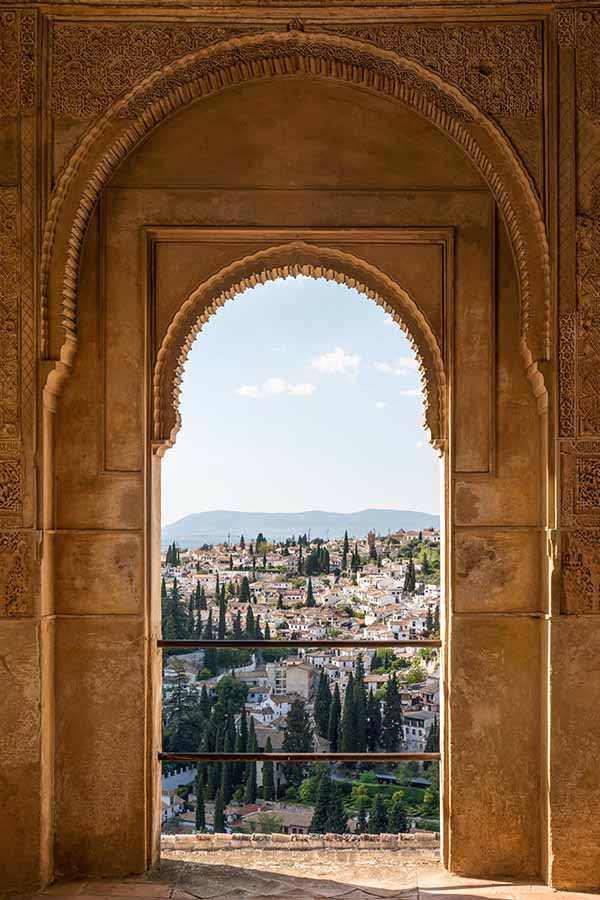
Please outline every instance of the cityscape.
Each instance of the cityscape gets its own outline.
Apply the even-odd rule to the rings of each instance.
[[[261,532],[189,550],[173,541],[162,555],[162,634],[168,640],[238,639],[254,641],[255,647],[163,650],[163,750],[167,752],[322,752],[373,753],[379,751],[439,752],[440,663],[438,647],[369,647],[367,642],[440,638],[440,532],[433,527],[420,531],[400,530],[383,536],[372,530],[365,535],[326,539],[303,534],[272,542]],[[439,763],[410,761],[388,764],[375,761],[347,763],[213,762],[196,765],[162,762],[162,833],[307,833],[372,834],[439,830]],[[262,647],[263,641],[315,641],[325,639],[365,641],[364,647]]]

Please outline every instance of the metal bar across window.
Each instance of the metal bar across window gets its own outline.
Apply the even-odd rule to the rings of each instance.
[[[408,647],[439,648],[442,644],[441,639],[410,639],[404,640],[386,639],[382,640],[356,639],[320,639],[310,640],[305,638],[296,640],[221,639],[191,640],[158,640],[157,644],[159,648],[168,649],[238,648],[249,648],[253,647],[271,649],[297,648],[301,647],[314,648],[347,648]]]
[[[220,753],[216,752],[196,753],[159,752],[158,757],[161,761],[192,762],[230,762],[243,761],[252,762],[256,761],[263,762],[267,761],[291,763],[311,763],[317,761],[342,762],[369,762],[375,760],[379,762],[395,762],[413,760],[434,762],[441,759],[440,753],[432,752],[375,752],[371,753],[357,752],[313,752],[305,753],[270,751],[272,752],[260,752],[252,753]]]

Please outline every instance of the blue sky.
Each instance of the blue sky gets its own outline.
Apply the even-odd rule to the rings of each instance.
[[[162,465],[162,520],[165,525],[193,512],[217,509],[278,512],[317,509],[347,513],[368,507],[408,509],[439,513],[440,465],[423,428],[422,395],[415,357],[402,331],[382,309],[353,289],[320,279],[301,277],[269,282],[243,293],[220,309],[202,329],[188,357],[181,398],[182,427],[174,447],[165,455]]]

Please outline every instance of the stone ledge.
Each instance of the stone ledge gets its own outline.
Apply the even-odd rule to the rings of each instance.
[[[273,850],[321,850],[325,849],[346,850],[406,850],[437,849],[439,845],[439,834],[433,832],[413,834],[348,835],[332,834],[265,834],[261,833],[247,834],[238,833],[217,835],[202,833],[186,835],[161,835],[161,850],[166,851],[195,851],[212,852],[222,850],[256,849]]]

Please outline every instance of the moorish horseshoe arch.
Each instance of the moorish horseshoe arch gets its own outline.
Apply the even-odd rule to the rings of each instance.
[[[300,241],[291,241],[247,256],[233,262],[203,282],[188,296],[170,322],[160,344],[153,372],[153,444],[160,457],[173,444],[180,426],[179,401],[185,363],[193,342],[203,326],[220,307],[249,288],[279,277],[303,275],[335,281],[357,290],[382,307],[396,322],[406,335],[418,360],[425,401],[425,423],[432,444],[439,453],[444,451],[446,430],[445,371],[441,348],[426,317],[406,291],[380,269],[349,253]]]
[[[70,371],[77,347],[77,292],[82,249],[89,222],[103,190],[124,160],[154,128],[178,110],[209,95],[251,80],[300,75],[337,79],[399,100],[426,118],[460,146],[489,185],[508,230],[519,279],[521,348],[534,393],[539,397],[546,393],[538,364],[549,359],[551,342],[549,250],[541,206],[530,176],[502,131],[455,87],[421,65],[398,54],[355,39],[314,32],[266,32],[223,41],[187,55],[152,74],[111,105],[85,132],[59,175],[51,199],[44,231],[41,268],[41,335],[43,355],[58,360],[47,387],[55,394]],[[49,333],[50,323],[61,321],[63,337]],[[131,118],[115,139],[113,126],[121,120]],[[54,315],[49,316],[51,302]]]

